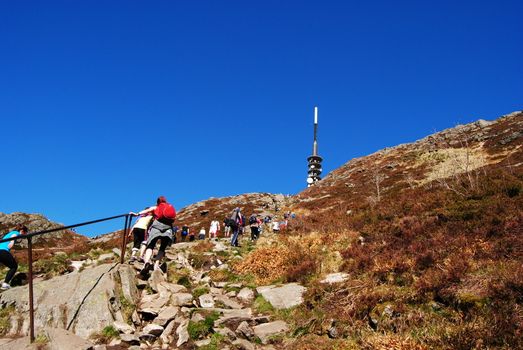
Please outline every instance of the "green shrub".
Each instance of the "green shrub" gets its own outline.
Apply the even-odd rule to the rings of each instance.
[[[212,332],[212,330],[214,323],[219,317],[219,312],[214,312],[204,317],[206,318],[202,321],[197,322],[189,321],[188,330],[189,335],[191,339],[195,340],[203,338]]]

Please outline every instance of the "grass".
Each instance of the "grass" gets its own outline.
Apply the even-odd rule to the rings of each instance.
[[[219,317],[219,312],[212,312],[206,316],[204,320],[197,322],[189,321],[188,330],[189,335],[191,339],[196,340],[201,339],[205,337],[211,333],[215,322]]]
[[[105,344],[109,343],[112,339],[118,338],[120,333],[119,332],[116,328],[111,325],[103,328],[99,333],[95,333],[90,336],[91,339],[97,344]]]

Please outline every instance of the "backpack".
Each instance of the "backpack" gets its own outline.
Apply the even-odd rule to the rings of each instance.
[[[154,211],[155,217],[160,221],[164,220],[169,221],[172,223],[175,219],[176,217],[176,213],[175,209],[171,204],[167,203],[160,203]]]
[[[252,215],[249,219],[249,224],[252,225],[257,223],[257,221],[256,216]]]

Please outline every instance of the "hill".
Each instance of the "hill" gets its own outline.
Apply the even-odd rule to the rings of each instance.
[[[228,247],[228,240],[175,245],[169,249],[165,270],[146,282],[135,281],[141,292],[135,306],[120,298],[121,306],[140,309],[157,299],[165,299],[158,281],[184,285],[191,300],[181,311],[176,332],[158,337],[144,332],[153,320],[134,315],[128,321],[135,328],[133,342],[154,347],[183,341],[183,348],[217,349],[221,346],[287,350],[374,349],[523,349],[523,195],[523,112],[515,112],[490,122],[482,120],[442,131],[413,143],[386,149],[348,162],[311,187],[292,197],[262,193],[254,193],[202,201],[179,210],[177,225],[187,224],[197,231],[215,219],[221,220],[239,205],[245,214],[270,215],[279,220],[283,211],[295,212],[285,231],[273,234],[267,226],[259,241],[251,242],[245,234],[240,249]],[[98,248],[82,257],[88,267],[117,257],[104,254],[104,249],[119,247],[119,231],[90,240],[89,247]],[[291,307],[276,309],[265,292],[280,285],[304,291],[301,300]],[[263,339],[263,346],[252,332],[268,321],[285,322],[285,332]],[[216,324],[236,307],[249,308],[248,317],[242,314],[226,322],[227,330]],[[236,298],[245,288],[257,293],[248,303],[237,305],[226,298]],[[203,310],[206,302],[217,302],[218,308]],[[203,313],[198,320],[192,318],[193,313]],[[110,337],[127,338],[117,332]],[[185,327],[183,338],[177,331]],[[59,273],[69,271],[62,266]]]

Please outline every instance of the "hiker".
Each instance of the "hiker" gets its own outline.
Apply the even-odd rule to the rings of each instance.
[[[206,236],[206,231],[204,227],[203,226],[199,232],[199,234],[198,239],[200,240],[204,240]]]
[[[144,278],[152,268],[151,260],[154,248],[159,240],[161,242],[160,247],[157,254],[154,258],[154,269],[158,269],[160,260],[164,257],[166,248],[172,243],[172,228],[176,215],[175,208],[170,204],[169,204],[164,196],[160,196],[157,200],[157,205],[137,213],[141,215],[151,212],[154,216],[154,220],[149,229],[148,233],[147,246],[144,258],[144,266],[140,272],[140,273]]]
[[[280,222],[279,224],[278,220],[274,220],[272,224],[272,229],[274,233],[278,233],[280,230]]]
[[[228,220],[228,223],[231,228],[232,234],[231,245],[237,247],[239,247],[238,237],[240,229],[243,225],[242,220],[242,216],[240,208],[236,207],[233,211],[231,215]]]
[[[258,239],[259,235],[259,221],[256,215],[254,214],[252,214],[249,219],[249,223],[251,232],[251,240],[254,241]]]
[[[137,260],[143,260],[147,242],[146,237],[146,233],[149,227],[152,222],[153,216],[152,212],[149,211],[139,216],[138,220],[136,222],[129,232],[129,236],[133,235],[133,246],[129,262],[131,263]],[[148,210],[149,208],[148,206],[143,210]]]
[[[189,233],[189,241],[191,242],[195,240],[195,233],[191,231]]]
[[[228,238],[230,236],[231,226],[229,224],[229,218],[226,217],[223,222],[224,222],[224,237]]]
[[[210,226],[209,231],[210,239],[216,239],[218,235],[218,233],[220,229],[220,224],[218,220],[212,220]]]
[[[6,242],[0,243],[0,262],[4,265],[9,268],[4,281],[1,286],[0,289],[5,290],[11,288],[10,283],[11,280],[14,276],[17,270],[18,266],[17,262],[13,256],[10,252],[10,249],[14,246],[15,240]],[[18,224],[15,229],[6,234],[2,239],[5,239],[27,234],[28,230],[26,226]]]
[[[187,237],[189,234],[190,230],[188,226],[187,225],[183,225],[181,231],[181,239],[184,243],[185,242]]]

